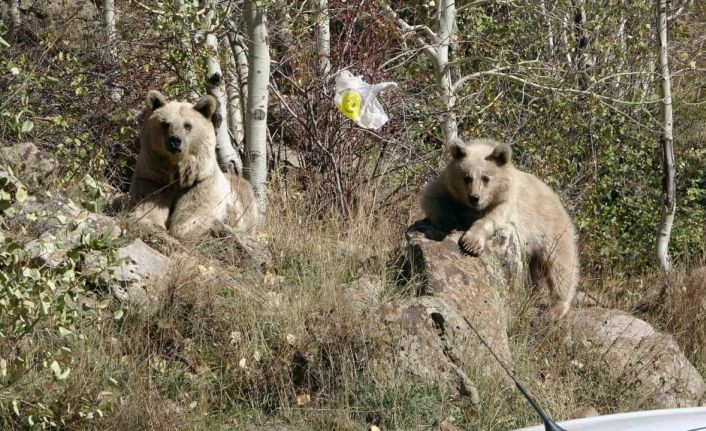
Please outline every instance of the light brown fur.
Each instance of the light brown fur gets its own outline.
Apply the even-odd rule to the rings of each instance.
[[[158,91],[149,91],[146,100],[147,107],[140,136],[140,151],[130,187],[130,206],[132,215],[139,220],[167,229],[173,236],[180,239],[193,238],[203,235],[216,225],[227,225],[237,230],[252,233],[257,223],[257,209],[252,190],[249,183],[237,175],[225,175],[217,164],[215,148],[216,138],[212,118],[217,110],[217,101],[211,96],[204,96],[195,104],[174,101],[168,102]],[[174,150],[174,146],[179,146],[179,151]]]
[[[433,224],[445,230],[460,229],[466,230],[459,242],[460,249],[472,255],[478,255],[483,252],[487,240],[501,227],[511,225],[517,230],[523,251],[529,259],[532,280],[538,286],[548,285],[551,299],[550,318],[555,320],[565,316],[575,295],[579,272],[576,233],[574,226],[556,193],[534,175],[516,169],[512,164],[510,147],[489,139],[479,139],[466,144],[459,140],[451,143],[452,159],[436,181],[429,184],[422,198],[422,206],[427,216]]]

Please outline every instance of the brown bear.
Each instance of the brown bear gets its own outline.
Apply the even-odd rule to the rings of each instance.
[[[429,184],[422,197],[422,207],[432,224],[446,231],[457,229],[466,230],[459,240],[460,249],[468,254],[477,255],[483,252],[487,240],[501,227],[510,225],[516,228],[523,252],[529,260],[530,274],[533,282],[538,286],[548,285],[551,301],[549,317],[555,321],[567,313],[575,294],[579,273],[579,266],[575,228],[568,214],[556,193],[542,181],[531,174],[515,169],[511,159],[512,154],[510,146],[488,139],[476,139],[467,144],[458,139],[451,142],[450,148],[452,159],[437,179]]]
[[[215,98],[209,95],[204,96],[195,104],[174,101],[168,102],[160,92],[152,90],[146,96],[146,110],[140,136],[140,150],[130,188],[130,202],[131,214],[139,220],[167,229],[171,235],[179,239],[192,238],[203,235],[215,226],[229,226],[237,230],[252,233],[257,225],[257,210],[253,192],[249,183],[238,175],[228,175],[223,173],[218,166],[215,149],[216,141],[214,122],[218,104]]]

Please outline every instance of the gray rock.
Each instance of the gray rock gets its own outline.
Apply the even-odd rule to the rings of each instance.
[[[679,347],[670,335],[657,331],[647,323],[622,311],[599,308],[576,309],[567,316],[566,326],[568,333],[567,341],[576,355],[586,357],[586,363],[594,363],[599,360],[599,371],[608,375],[639,401],[646,408],[669,408],[697,406],[704,400],[706,385],[696,369],[681,352]]]
[[[357,280],[343,285],[343,291],[348,301],[349,306],[355,310],[359,315],[371,315],[377,311],[380,305],[379,298],[384,289],[384,281],[378,277],[365,276]]]
[[[469,365],[503,379],[508,378],[472,329],[471,324],[504,362],[510,365],[511,359],[507,329],[505,298],[511,284],[524,279],[522,261],[516,235],[513,231],[502,231],[494,236],[480,258],[463,255],[457,244],[460,233],[445,234],[425,221],[414,223],[407,232],[409,278],[419,282],[420,287],[416,297],[402,299],[385,305],[381,314],[381,321],[393,334],[397,334],[398,362],[403,370],[427,380],[435,381],[454,389],[458,394],[468,396],[474,404],[480,401],[478,392],[464,370]]]
[[[210,236],[217,240],[208,244],[209,249],[218,260],[228,263],[240,263],[245,262],[248,267],[257,270],[262,270],[270,266],[272,260],[272,256],[267,247],[249,234],[239,231],[222,222],[215,222],[210,231]]]
[[[58,165],[53,156],[49,153],[44,151],[40,151],[33,143],[27,142],[8,147],[0,148],[0,166],[11,169],[21,180],[31,187],[41,184],[55,171]]]
[[[170,262],[169,258],[153,249],[138,238],[127,245],[118,249],[118,255],[124,262],[113,271],[117,284],[112,287],[112,294],[119,300],[141,307],[152,307],[157,303]]]
[[[121,231],[119,227],[112,218],[98,213],[91,213],[82,209],[76,203],[57,192],[47,196],[31,196],[24,202],[18,205],[17,216],[7,221],[8,231],[15,232],[26,240],[28,250],[32,253],[30,257],[52,267],[56,267],[64,258],[67,251],[79,244],[84,235],[98,236],[105,235],[112,239],[118,238]]]

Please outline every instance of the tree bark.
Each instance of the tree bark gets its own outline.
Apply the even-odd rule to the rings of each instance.
[[[8,10],[10,22],[9,25],[9,35],[10,39],[14,38],[21,24],[21,18],[19,6],[19,0],[8,0]]]
[[[228,38],[229,38],[230,46],[235,63],[240,89],[241,100],[243,103],[243,111],[245,111],[245,105],[247,101],[248,93],[248,73],[249,75],[248,59],[241,43],[234,34],[229,33]]]
[[[578,85],[581,90],[587,89],[589,84],[589,78],[587,70],[589,65],[589,56],[587,51],[589,43],[589,38],[586,32],[586,28],[587,18],[585,6],[585,0],[574,0],[574,20],[576,44],[576,56],[575,60],[578,70]]]
[[[441,99],[445,108],[443,128],[446,144],[458,136],[458,124],[455,110],[456,100],[456,87],[452,75],[452,69],[449,59],[450,48],[457,29],[455,21],[456,17],[456,9],[455,0],[441,0],[438,6],[437,13],[439,28],[437,34],[425,26],[412,26],[398,16],[396,12],[385,2],[381,2],[385,15],[405,34],[415,33],[423,30],[433,42],[428,44],[421,36],[415,38],[422,51],[431,59],[435,70],[435,77]]]
[[[552,26],[550,18],[549,18],[545,0],[540,0],[539,5],[541,15],[541,18],[544,22],[547,29],[547,41],[548,57],[552,57],[554,53],[555,49],[554,38]]]
[[[215,6],[214,1],[210,1],[207,5],[209,9],[208,14],[209,15],[205,44],[207,55],[207,92],[216,98],[219,103],[218,110],[218,114],[221,119],[214,124],[216,128],[216,150],[218,162],[222,170],[229,173],[242,173],[243,169],[242,161],[238,152],[231,142],[228,126],[228,100],[226,97],[226,87],[220,63],[219,52],[219,45],[217,37],[212,30],[214,26]]]
[[[106,58],[112,70],[116,68],[118,60],[117,39],[115,9],[114,0],[103,0],[104,23],[105,27],[107,49],[106,50]],[[108,83],[110,90],[110,96],[112,101],[116,103],[120,103],[122,99],[122,90],[116,86],[113,79],[111,78]],[[111,70],[109,73],[115,72]]]
[[[663,129],[660,140],[662,154],[663,174],[663,187],[661,199],[661,217],[657,234],[657,258],[664,273],[671,271],[671,264],[669,254],[669,243],[675,216],[676,205],[675,169],[673,143],[673,119],[672,110],[671,79],[668,62],[668,45],[667,32],[668,0],[658,0],[658,22],[657,35],[659,42],[659,58],[661,78],[662,102],[662,113]]]
[[[317,0],[316,36],[318,62],[319,64],[319,72],[320,76],[326,79],[330,73],[331,69],[330,38],[330,17],[328,4],[328,0]]]
[[[267,130],[268,89],[270,73],[270,60],[267,28],[266,11],[263,5],[258,7],[256,0],[245,0],[245,17],[248,39],[249,63],[247,107],[246,116],[246,166],[245,173],[253,188],[261,215],[265,213],[267,206],[266,182],[267,170],[266,150]]]
[[[439,18],[439,31],[437,45],[437,56],[436,69],[437,79],[441,88],[446,110],[444,118],[444,133],[447,144],[458,137],[458,127],[457,116],[455,111],[456,99],[449,60],[451,41],[455,34],[456,28],[455,24],[456,14],[455,0],[441,0],[439,4],[438,14]]]
[[[224,55],[226,59],[226,80],[225,84],[226,88],[228,120],[228,127],[231,137],[235,142],[235,146],[239,149],[243,148],[245,132],[244,130],[243,111],[244,100],[241,93],[240,81],[237,67],[230,42],[229,38],[225,40],[226,46],[226,51]]]

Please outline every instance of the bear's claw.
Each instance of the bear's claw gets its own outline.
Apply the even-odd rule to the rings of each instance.
[[[466,254],[474,256],[478,256],[482,253],[484,249],[484,245],[485,241],[479,235],[467,232],[459,239],[458,243],[461,250]]]

